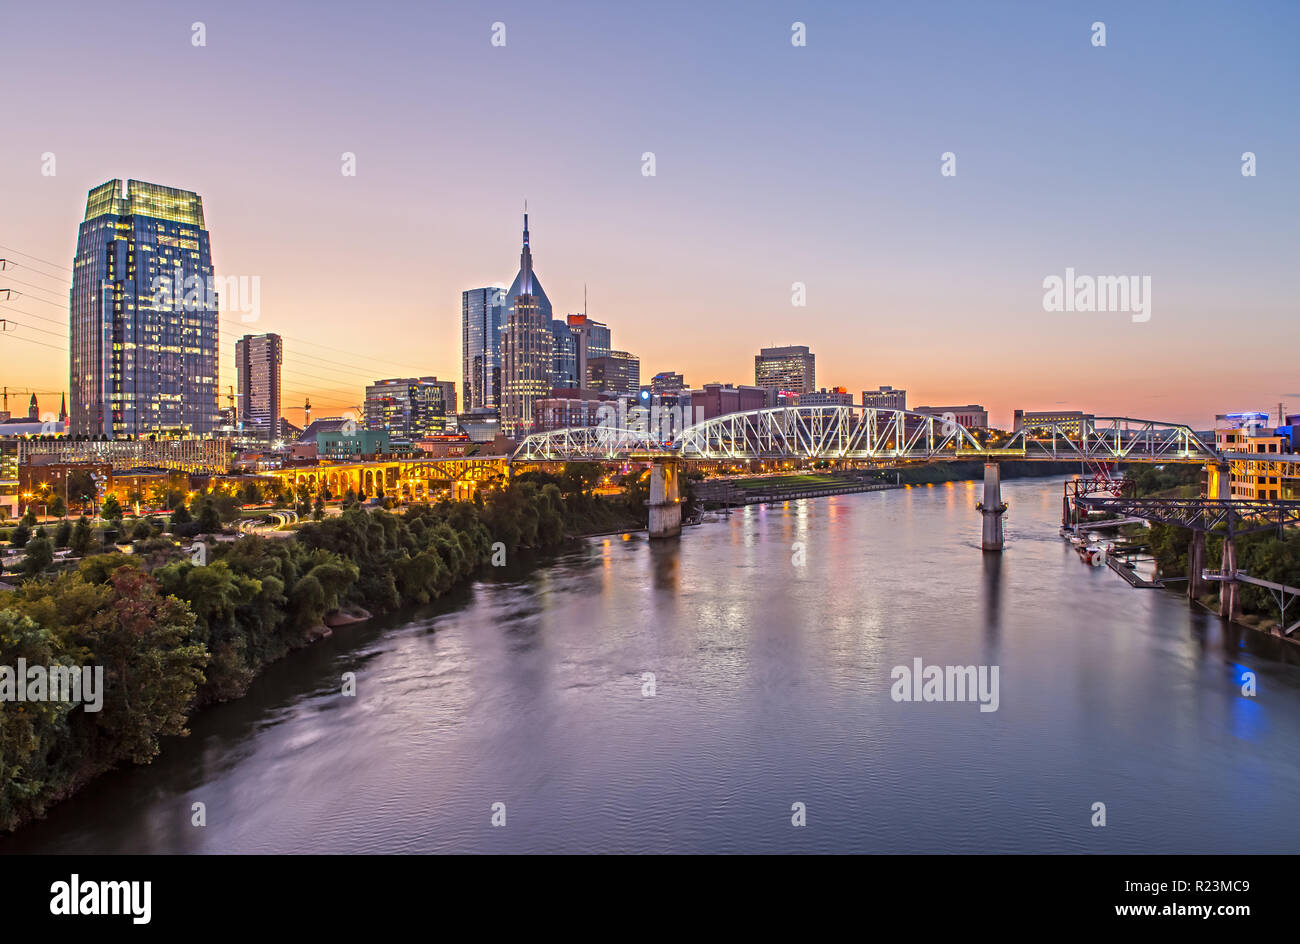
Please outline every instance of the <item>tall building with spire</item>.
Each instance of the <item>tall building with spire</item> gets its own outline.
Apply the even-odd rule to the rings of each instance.
[[[524,214],[523,239],[519,271],[505,297],[505,309],[503,323],[508,322],[510,316],[513,312],[520,296],[525,294],[533,296],[539,311],[548,324],[552,317],[551,303],[534,271],[531,253],[528,218],[526,210]]]
[[[535,402],[547,394],[554,369],[553,341],[550,329],[551,305],[533,271],[527,217],[525,212],[520,269],[506,297],[506,319],[501,340],[501,371],[502,383],[501,430],[505,435],[517,438],[528,434],[533,428]]]
[[[29,421],[39,421],[39,408],[36,394],[34,393],[30,397],[28,416]]]

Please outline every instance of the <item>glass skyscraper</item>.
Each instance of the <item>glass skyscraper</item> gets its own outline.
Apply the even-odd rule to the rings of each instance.
[[[522,294],[531,296],[539,314],[549,324],[552,317],[552,306],[533,269],[529,237],[528,216],[525,211],[524,218],[523,238],[520,268],[505,298],[505,311],[502,323],[507,323],[515,309],[518,299]]]
[[[218,426],[218,300],[213,287],[211,252],[200,198],[196,193],[134,180],[113,180],[90,190],[79,233],[70,298],[70,335],[71,435],[119,437],[164,432],[208,434]]]
[[[456,409],[456,395],[454,383],[450,381],[439,381],[434,375],[425,377],[384,379],[367,386],[364,407],[365,428],[376,431],[382,430],[389,431],[393,442],[411,442],[424,436],[444,434],[450,422],[453,426]]]
[[[505,319],[505,289],[493,287],[483,287],[462,292],[462,356],[463,360],[462,407],[465,411],[499,409],[501,398],[500,341]]]
[[[550,319],[550,331],[552,338],[553,362],[550,383],[551,388],[580,388],[584,386],[578,375],[577,339],[565,319]]]

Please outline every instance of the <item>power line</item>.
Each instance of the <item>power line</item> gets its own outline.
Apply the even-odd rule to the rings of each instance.
[[[23,337],[16,335],[7,335],[14,340],[22,341],[27,343],[31,343],[65,353],[68,350],[65,348],[60,348],[50,344]],[[0,331],[0,338],[8,334]]]
[[[418,376],[422,375],[421,370],[414,368],[409,365],[397,364],[384,358],[370,355],[365,355],[302,338],[281,334],[284,339],[300,344],[305,344],[325,350],[346,355],[354,359],[370,360],[377,364],[382,364],[388,369],[399,368],[404,372],[411,372]],[[71,268],[0,244],[0,248],[68,272],[74,272]],[[350,365],[312,355],[304,354],[298,351],[295,356],[334,364],[346,367]],[[46,278],[55,279],[60,277],[40,272],[28,266],[22,266],[28,270]],[[228,318],[222,318],[225,323],[232,326],[238,326],[242,329],[246,328],[245,324]],[[366,376],[365,373],[356,368],[352,368],[360,376]],[[51,294],[57,294],[52,290],[40,289]],[[47,300],[46,304],[56,304]]]
[[[0,319],[6,321],[11,324],[21,327],[25,327],[31,330],[57,337],[64,337],[61,333],[51,331],[19,322],[12,319]],[[13,309],[25,315],[31,314],[17,309]]]

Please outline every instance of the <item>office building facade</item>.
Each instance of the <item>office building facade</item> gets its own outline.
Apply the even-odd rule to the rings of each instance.
[[[462,291],[462,394],[465,411],[498,409],[501,395],[500,344],[504,321],[506,290],[498,287],[485,287]]]
[[[238,383],[237,390],[236,427],[242,436],[271,444],[280,438],[282,407],[282,383],[283,345],[281,337],[276,334],[246,335],[236,342],[236,370]]]
[[[874,390],[864,390],[862,394],[862,406],[883,410],[907,410],[905,389],[897,389],[887,385],[882,385]]]
[[[434,376],[413,378],[398,378],[379,380],[366,387],[364,407],[364,427],[373,431],[387,431],[394,442],[408,444],[424,436],[442,434],[455,425],[456,409],[456,395],[454,381],[440,381]]]
[[[588,383],[589,369],[592,360],[609,356],[611,351],[611,334],[608,326],[590,318],[585,314],[568,314],[567,321],[574,336],[577,360],[577,374],[580,387],[586,388]]]
[[[815,357],[807,346],[786,346],[760,349],[760,354],[755,357],[755,385],[767,389],[773,389],[798,395],[815,391]]]
[[[912,412],[951,420],[961,426],[971,429],[978,429],[988,428],[989,422],[987,410],[981,405],[975,404],[955,406],[916,406]]]
[[[591,359],[588,363],[587,389],[613,395],[635,396],[639,391],[640,385],[640,359],[626,351],[611,351],[608,355]]]
[[[121,437],[173,432],[206,435],[218,427],[218,300],[214,285],[209,235],[205,227],[201,198],[194,192],[133,180],[112,180],[91,190],[79,229],[70,296],[70,333],[71,435]]]
[[[836,387],[831,389],[823,388],[819,390],[801,394],[797,398],[797,406],[848,406],[853,405],[853,396],[843,387]]]
[[[577,340],[566,319],[551,319],[549,325],[552,341],[552,366],[550,384],[551,388],[579,388],[583,386],[578,371]]]

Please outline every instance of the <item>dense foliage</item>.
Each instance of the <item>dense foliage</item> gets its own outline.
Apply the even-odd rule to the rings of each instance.
[[[13,666],[21,656],[31,664],[105,667],[105,701],[98,714],[66,703],[0,703],[0,828],[13,828],[121,760],[146,763],[158,752],[159,737],[184,733],[190,713],[207,703],[238,697],[266,664],[307,643],[332,611],[354,607],[374,612],[433,601],[492,560],[524,548],[543,549],[560,543],[574,523],[596,514],[586,472],[569,477],[576,488],[565,495],[557,482],[522,481],[489,493],[485,500],[409,506],[401,515],[354,506],[335,517],[303,525],[291,539],[251,537],[209,544],[206,565],[197,565],[149,519],[138,519],[129,529],[137,542],[130,556],[117,551],[85,557],[74,571],[48,576],[54,542],[41,535],[28,540],[26,578],[16,591],[0,595],[0,665]],[[196,501],[194,510],[173,526],[204,533],[219,513],[214,504]],[[89,525],[82,517],[67,536],[74,547],[85,542]]]

